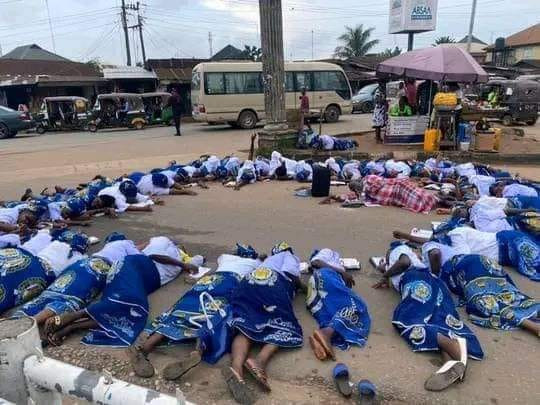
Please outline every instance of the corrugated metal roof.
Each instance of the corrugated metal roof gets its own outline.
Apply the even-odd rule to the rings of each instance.
[[[63,57],[54,53],[48,51],[42,48],[36,44],[30,44],[17,47],[0,58],[1,59],[31,60],[52,61],[71,62],[70,60]]]
[[[155,72],[146,70],[140,67],[124,66],[123,67],[111,68],[103,68],[103,74],[106,80],[107,79],[157,79]]]
[[[90,76],[94,77],[102,75],[93,67],[86,64],[68,61],[27,60],[0,58],[0,76],[7,75],[11,75],[15,76],[20,75],[27,75],[76,76]]]
[[[514,34],[510,36],[505,39],[505,47],[516,47],[536,44],[540,44],[540,23]],[[493,49],[495,45],[490,45],[487,49]]]

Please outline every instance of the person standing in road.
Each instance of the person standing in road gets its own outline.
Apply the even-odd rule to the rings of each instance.
[[[181,136],[180,126],[181,124],[182,105],[182,101],[179,93],[177,89],[172,89],[171,96],[168,103],[172,110],[173,118],[176,130],[176,136]]]
[[[306,89],[305,87],[301,89],[300,106],[300,131],[303,131],[305,125],[306,126],[311,130],[311,126],[309,121],[310,117],[309,118],[310,112],[310,105],[309,98],[306,93]]]

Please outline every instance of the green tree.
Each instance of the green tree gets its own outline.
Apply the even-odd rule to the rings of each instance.
[[[372,34],[375,29],[374,26],[365,30],[362,24],[361,24],[354,27],[345,26],[346,32],[338,38],[342,45],[337,46],[334,52],[334,56],[338,58],[345,59],[352,57],[357,57],[366,55],[371,49],[379,43],[379,40],[370,40]]]
[[[402,53],[402,49],[396,46],[394,49],[390,48],[385,49],[385,50],[377,55],[380,57],[385,58],[389,58],[400,55]]]
[[[455,43],[456,41],[455,39],[449,36],[440,36],[442,37],[438,37],[432,45],[432,46],[436,46],[442,44]]]
[[[245,45],[244,48],[243,52],[246,57],[247,58],[254,61],[261,61],[262,55],[262,49],[258,47],[254,46]]]
[[[96,59],[92,59],[86,62],[86,66],[87,65],[91,67],[95,70],[100,73],[102,73],[102,63],[99,58],[94,58]]]

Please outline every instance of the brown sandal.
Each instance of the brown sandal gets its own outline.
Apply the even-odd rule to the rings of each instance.
[[[249,359],[244,363],[244,367],[261,386],[265,390],[269,392],[272,390],[268,382],[268,379],[264,370],[255,364],[254,360]]]
[[[178,379],[184,375],[192,369],[201,363],[202,359],[201,352],[195,351],[190,353],[190,355],[183,359],[179,361],[170,363],[164,368],[162,374],[164,379],[170,381]]]
[[[251,391],[248,387],[246,383],[238,374],[235,370],[230,367],[226,367],[221,371],[227,385],[235,401],[243,405],[248,405],[253,404],[255,400]]]

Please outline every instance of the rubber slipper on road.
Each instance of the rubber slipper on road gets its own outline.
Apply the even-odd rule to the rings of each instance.
[[[376,395],[376,388],[374,384],[368,380],[363,379],[357,384],[358,396],[357,403],[363,405],[370,405],[375,403]]]
[[[333,378],[337,389],[340,394],[346,397],[350,397],[352,394],[352,388],[350,382],[350,378],[349,371],[346,365],[342,364],[343,363],[338,363],[333,370]]]

